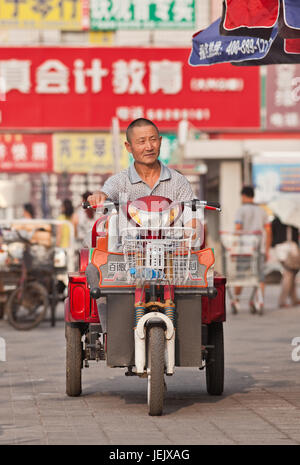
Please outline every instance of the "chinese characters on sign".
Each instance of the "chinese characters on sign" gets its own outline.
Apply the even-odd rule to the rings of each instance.
[[[30,90],[30,60],[17,60],[11,59],[4,61],[0,61],[0,76],[4,83],[5,91],[8,92],[14,89],[21,91],[19,92],[28,93]]]
[[[146,62],[137,60],[118,60],[113,63],[112,70],[112,85],[114,94],[146,94],[147,90],[143,82],[145,76],[147,72],[146,66]],[[64,94],[70,92],[70,69],[60,61],[55,59],[51,59],[43,62],[36,70],[36,81],[35,92],[41,94]],[[162,60],[160,61],[149,61],[149,93],[154,94],[161,90],[165,94],[173,95],[182,90],[182,63],[177,61]],[[109,69],[102,67],[102,63],[100,59],[92,59],[90,68],[86,67],[83,59],[76,59],[73,64],[72,74],[74,75],[74,92],[78,94],[83,94],[88,92],[87,78],[90,78],[90,91],[93,93],[98,93],[102,91],[102,81],[109,73]],[[28,93],[31,87],[30,78],[30,60],[20,60],[12,59],[10,60],[0,60],[0,74],[6,83],[6,91],[14,90],[18,90],[23,93]]]
[[[55,28],[69,30],[79,30],[89,28],[88,0],[0,0],[0,27],[7,27],[50,28]]]
[[[107,133],[100,133],[96,134],[86,133],[79,133],[75,134],[69,133],[58,133],[53,135],[53,140],[55,167],[56,172],[91,173],[109,173],[114,172],[114,166],[112,140],[112,136]],[[120,138],[120,146],[122,147],[120,164],[121,170],[128,166],[128,154],[124,145],[125,135]]]
[[[47,172],[52,171],[53,167],[52,158],[52,136],[47,134],[32,135],[22,134],[0,134],[0,171],[11,172]]]
[[[0,104],[0,128],[46,128],[51,131],[57,129],[96,129],[100,131],[111,129],[112,118],[119,117],[121,129],[126,129],[131,120],[140,117],[144,117],[154,120],[162,130],[177,130],[179,120],[186,119],[199,128],[256,128],[260,126],[259,92],[260,93],[259,70],[255,68],[248,69],[233,67],[228,64],[204,68],[200,71],[188,65],[188,50],[181,48],[51,48],[0,48],[0,75],[6,84],[6,101]],[[224,118],[223,108],[226,108],[226,118]],[[57,111],[61,107],[65,111]]]
[[[62,173],[91,173],[104,174],[114,172],[113,148],[112,135],[109,133],[66,133],[44,134],[0,134],[0,172],[27,173],[53,172]],[[127,168],[129,163],[129,155],[125,148],[125,134],[120,134],[120,141],[121,153],[120,166],[121,170]]]
[[[267,67],[266,89],[266,104],[267,118],[266,123],[267,129],[274,130],[288,130],[299,131],[300,121],[300,65],[290,64],[285,65],[276,65]]]
[[[244,36],[225,36],[220,34],[220,25],[221,19],[218,19],[207,28],[193,35],[192,44],[192,49],[189,60],[190,66],[195,66],[212,65],[218,63],[238,62],[248,60],[263,59],[269,52],[277,33],[277,27],[273,28],[271,36],[269,40],[264,40],[263,38]]]
[[[130,29],[153,28],[160,28],[169,29],[167,28],[193,29],[195,25],[195,0],[90,0],[90,19],[91,29]]]
[[[255,52],[264,53],[266,54],[269,50],[272,44],[272,40],[268,41],[258,38],[252,39],[234,39],[227,41],[225,45],[219,40],[214,40],[206,42],[199,44],[199,57],[200,61],[209,59],[226,54],[228,56],[228,60],[232,57],[236,56],[241,57],[247,57],[247,55],[253,55]]]

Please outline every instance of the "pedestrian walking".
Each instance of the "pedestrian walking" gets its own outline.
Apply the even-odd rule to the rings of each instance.
[[[57,219],[62,221],[66,221],[70,222],[70,227],[67,223],[58,225],[56,233],[56,243],[57,247],[68,248],[70,245],[70,232],[71,224],[75,225],[74,224],[74,208],[71,199],[64,199],[62,205],[62,210],[60,214]]]
[[[265,261],[267,261],[269,257],[269,251],[272,239],[271,226],[268,216],[265,210],[254,202],[254,189],[252,185],[247,185],[242,188],[241,195],[241,199],[242,203],[241,207],[237,210],[235,218],[235,230],[237,231],[251,233],[255,232],[261,234],[261,239],[259,248],[258,263],[258,275],[261,298],[259,305],[263,308],[265,287],[264,280],[264,267]],[[237,286],[235,289],[235,300],[234,304],[237,311],[239,310],[240,302],[240,297],[242,290],[242,286]],[[255,308],[254,302],[250,302],[250,308]]]
[[[296,276],[300,268],[299,230],[298,228],[289,225],[283,224],[276,215],[272,222],[272,247],[274,247],[278,259],[282,265],[283,269],[281,284],[281,290],[278,303],[280,308],[288,308],[288,307],[300,304],[300,300],[297,296],[296,281]],[[288,255],[294,248],[294,258]]]
[[[30,238],[30,242],[33,244],[37,244],[42,245],[49,248],[52,244],[52,236],[51,225],[42,223],[41,224],[37,223],[28,223],[24,222],[19,224],[12,224],[13,229],[18,230],[25,231],[29,234]],[[25,203],[23,206],[23,218],[27,220],[33,220],[37,219],[36,216],[35,209],[32,203]]]
[[[24,218],[33,219],[35,218],[35,211],[34,206],[30,203],[25,203],[23,206],[23,216]]]
[[[73,222],[75,229],[75,236],[77,248],[81,248],[83,246],[89,246],[91,241],[90,237],[91,235],[91,231],[95,221],[95,210],[90,208],[84,210],[80,204],[75,211],[73,217]],[[87,191],[82,194],[82,203],[87,201],[88,197],[93,194],[89,191]]]

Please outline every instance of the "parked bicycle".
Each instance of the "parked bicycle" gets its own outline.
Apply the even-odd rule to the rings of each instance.
[[[12,262],[8,265],[19,269],[19,277],[15,288],[10,294],[5,305],[4,314],[11,325],[18,330],[28,330],[37,326],[45,317],[48,306],[50,309],[50,314],[51,326],[55,326],[55,317],[56,307],[59,300],[63,300],[64,285],[56,279],[55,258],[56,249],[52,246],[48,247],[31,241],[36,231],[42,231],[44,228],[37,228],[29,233],[25,231],[5,227],[2,231],[2,235],[7,246],[7,252]]]

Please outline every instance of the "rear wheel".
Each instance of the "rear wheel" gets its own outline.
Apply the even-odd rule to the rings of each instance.
[[[206,378],[207,392],[212,395],[220,395],[223,393],[224,385],[224,349],[223,330],[223,326],[222,322],[215,322],[208,325],[208,345],[214,346],[208,350],[208,355],[206,361]]]
[[[66,392],[68,396],[79,396],[82,391],[82,378],[81,374],[82,370],[83,354],[83,345],[81,339],[81,331],[79,327],[66,324],[65,332],[66,340]]]
[[[19,330],[28,330],[35,327],[44,319],[49,302],[46,288],[41,284],[37,282],[25,282],[23,288],[16,288],[11,294],[5,306],[5,310],[9,323],[15,328]]]
[[[151,326],[148,331],[148,361],[147,365],[148,379],[148,387],[147,391],[148,411],[149,415],[153,416],[157,416],[162,414],[164,398],[164,373],[165,365],[164,361],[165,345],[165,333],[163,328],[159,326]]]

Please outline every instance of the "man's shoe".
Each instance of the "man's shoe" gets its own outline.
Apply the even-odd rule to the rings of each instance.
[[[240,305],[239,300],[235,300],[233,301],[232,301],[231,305],[231,309],[233,314],[237,314],[240,310]]]
[[[250,311],[251,314],[255,314],[257,310],[255,305],[254,301],[251,300],[249,303]]]

